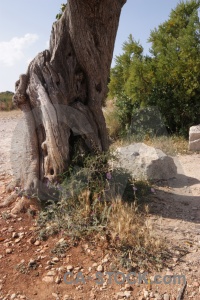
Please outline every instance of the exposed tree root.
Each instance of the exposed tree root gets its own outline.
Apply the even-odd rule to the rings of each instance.
[[[19,195],[12,193],[14,194],[9,195],[2,204],[1,202],[0,204],[0,208],[4,208],[9,206],[16,201],[16,200],[18,196]]]
[[[14,215],[19,213],[22,212],[26,212],[30,209],[32,211],[37,211],[41,210],[41,206],[39,200],[37,198],[33,198],[29,199],[27,197],[23,196],[16,202],[16,203],[14,207],[12,208],[11,213],[12,214]]]

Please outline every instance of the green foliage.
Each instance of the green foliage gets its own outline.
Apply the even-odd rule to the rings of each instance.
[[[128,41],[123,45],[123,54],[116,58],[116,65],[111,71],[111,78],[109,86],[110,96],[116,98],[116,105],[118,110],[119,118],[123,120],[124,128],[128,120],[130,126],[133,113],[139,109],[150,106],[156,106],[162,114],[165,125],[170,133],[187,134],[190,126],[199,123],[200,114],[200,24],[198,14],[198,10],[200,6],[200,0],[190,0],[192,1],[180,2],[171,13],[168,20],[152,31],[148,40],[151,44],[150,52],[151,56],[143,54],[142,46],[129,35]]]
[[[59,13],[56,15],[56,19],[59,20],[61,18],[64,11],[67,5],[67,3],[65,4],[62,3],[61,6]]]
[[[0,95],[0,110],[4,111],[8,111],[13,109],[15,108],[12,102],[12,98],[14,94],[14,93],[7,91],[5,92],[1,92]]]
[[[38,222],[42,230],[41,236],[45,238],[50,235],[55,234],[61,230],[69,230],[69,235],[76,239],[83,235],[87,235],[94,231],[99,231],[98,226],[106,226],[106,218],[105,216],[109,211],[110,204],[104,206],[105,202],[104,192],[108,185],[107,174],[111,174],[109,172],[108,159],[112,156],[108,153],[96,155],[98,156],[88,156],[83,159],[82,166],[76,163],[76,158],[73,159],[72,165],[67,173],[62,176],[62,184],[56,184],[56,188],[60,191],[59,201],[56,203],[55,201],[49,200],[49,204],[44,211],[41,212]]]

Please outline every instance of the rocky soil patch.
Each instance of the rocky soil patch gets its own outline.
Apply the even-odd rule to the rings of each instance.
[[[20,213],[17,217],[10,215],[10,208],[0,209],[0,300],[23,299],[49,300],[90,299],[159,299],[163,300],[200,299],[200,174],[198,166],[200,165],[200,154],[182,155],[173,158],[177,168],[177,175],[173,178],[165,180],[159,179],[155,181],[152,190],[153,195],[150,204],[150,211],[147,221],[153,232],[159,237],[165,238],[167,245],[175,250],[172,260],[168,263],[167,267],[159,272],[152,271],[147,277],[148,281],[142,280],[146,277],[141,277],[139,282],[137,271],[134,283],[123,281],[123,277],[117,277],[117,272],[122,272],[127,275],[128,270],[116,268],[111,249],[107,249],[101,244],[93,244],[89,241],[83,241],[77,246],[75,242],[74,247],[68,247],[71,242],[69,237],[64,236],[62,232],[58,235],[52,237],[45,241],[40,239],[38,235],[38,228],[36,222],[37,215]],[[4,200],[7,196],[5,188],[10,179],[13,172],[13,164],[10,160],[10,151],[13,139],[13,133],[20,118],[20,112],[0,114],[0,201]],[[65,272],[71,272],[75,281],[71,284],[66,284]],[[164,282],[160,284],[154,283],[155,275],[160,275],[163,280],[168,278],[171,284]],[[187,285],[182,282],[174,284],[177,275],[185,275]],[[16,160],[20,152],[20,144],[16,143]],[[107,272],[114,272],[110,281]],[[139,268],[140,277],[146,271]],[[96,278],[97,271],[100,277]],[[99,278],[103,280],[98,282]]]

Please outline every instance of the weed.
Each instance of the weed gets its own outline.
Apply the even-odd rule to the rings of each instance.
[[[133,181],[128,173],[122,170],[118,170],[112,171],[112,164],[108,163],[108,154],[103,154],[96,157],[87,157],[84,161],[84,168],[80,168],[76,167],[70,170],[70,174],[65,174],[64,182],[60,184],[60,197],[58,202],[50,200],[39,216],[38,223],[41,229],[39,234],[41,239],[45,239],[49,236],[62,231],[68,238],[68,242],[64,245],[56,245],[52,252],[58,255],[62,254],[70,247],[81,240],[88,240],[92,241],[96,244],[102,245],[102,249],[113,249],[123,266],[129,267],[135,265],[148,267],[151,265],[158,266],[157,258],[161,257],[159,264],[162,263],[165,247],[162,241],[157,239],[153,234],[152,226],[149,225],[145,217],[148,212],[148,205],[151,192],[151,188],[148,182],[137,181]]]
[[[63,241],[60,243],[56,244],[56,245],[51,251],[52,253],[58,255],[56,256],[61,256],[66,253],[66,252],[70,247],[70,245],[65,242],[67,241]]]

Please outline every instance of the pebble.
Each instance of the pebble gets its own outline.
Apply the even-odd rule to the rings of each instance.
[[[13,232],[12,237],[13,238],[18,238],[19,236],[20,235],[16,232]]]
[[[156,293],[155,294],[155,300],[162,300],[162,296],[160,294]]]
[[[92,267],[97,267],[97,263],[93,263]]]
[[[118,299],[123,299],[125,296],[124,292],[119,292],[116,294],[117,298]]]
[[[12,249],[11,248],[7,248],[6,250],[6,254],[11,254],[12,253]]]
[[[195,281],[194,283],[193,281],[193,287],[199,287],[199,283]]]
[[[73,270],[73,266],[71,265],[69,265],[66,267],[68,271],[72,271]]]
[[[103,272],[103,266],[101,265],[100,264],[97,268],[98,273],[99,272]]]
[[[149,294],[150,298],[154,298],[154,293],[152,292],[150,292],[150,296]]]
[[[56,285],[57,284],[60,284],[61,282],[61,278],[57,276],[55,280]]]
[[[59,258],[55,257],[51,259],[53,260],[51,261],[55,262],[59,262]]]
[[[55,276],[56,274],[56,272],[54,271],[50,271],[45,275],[48,276]]]
[[[126,298],[130,298],[131,296],[131,291],[126,291],[125,290],[124,295]]]
[[[59,244],[65,242],[65,240],[66,239],[62,238],[55,244]]]
[[[51,276],[46,276],[42,278],[42,282],[43,281],[47,283],[53,283],[53,277]]]
[[[149,295],[149,292],[146,290],[144,290],[143,294],[146,299]]]
[[[167,270],[166,275],[169,276],[173,276],[173,272],[171,270]]]
[[[164,300],[170,300],[170,298],[169,294],[165,293],[163,297]]]
[[[72,297],[69,295],[64,295],[63,300],[72,300]]]
[[[31,244],[34,244],[36,241],[37,240],[33,237],[32,237],[27,241]]]
[[[127,291],[131,291],[133,289],[131,285],[129,284],[125,284],[125,290]]]
[[[31,258],[28,264],[29,267],[31,267],[37,263],[36,260],[32,259]]]
[[[17,238],[16,240],[15,238],[15,243],[19,243],[21,240],[21,238]]]
[[[41,243],[41,242],[37,240],[34,244],[35,246],[39,246]]]

